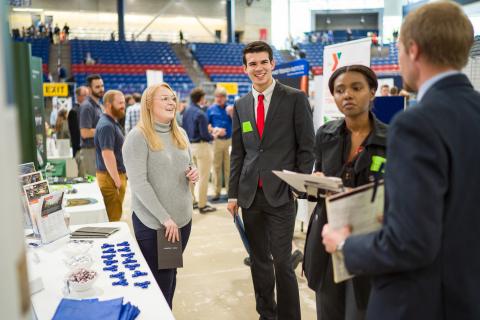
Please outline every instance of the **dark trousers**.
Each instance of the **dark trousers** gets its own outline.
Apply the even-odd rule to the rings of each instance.
[[[367,312],[358,308],[356,301],[352,279],[336,284],[333,280],[333,266],[330,258],[329,261],[324,278],[316,293],[317,320],[364,320]]]
[[[171,310],[174,293],[176,286],[176,279],[177,269],[166,269],[158,270],[157,232],[157,230],[151,229],[144,225],[138,218],[134,212],[132,215],[132,219],[135,235],[137,241],[141,251],[146,260],[148,265],[166,300]],[[182,253],[185,249],[191,232],[191,220],[186,226],[179,228],[182,244]]]
[[[243,219],[251,250],[251,269],[256,301],[256,307],[261,319],[295,320],[301,318],[298,286],[291,259],[292,240],[295,222],[295,214],[293,201],[283,206],[275,208],[268,203],[261,188],[256,191],[255,198],[250,208],[243,210]],[[277,306],[274,295],[275,283],[277,294]]]

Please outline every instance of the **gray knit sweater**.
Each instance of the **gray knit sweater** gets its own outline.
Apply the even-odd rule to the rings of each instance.
[[[187,149],[182,150],[176,147],[173,142],[170,125],[156,123],[155,129],[163,144],[163,149],[159,151],[153,151],[149,149],[146,139],[140,129],[136,128],[132,129],[126,137],[123,147],[123,157],[132,194],[132,209],[143,224],[152,229],[160,229],[163,223],[170,218],[180,227],[185,226],[192,218],[192,197],[189,187],[189,182],[185,175],[186,169],[193,164],[189,145]],[[181,129],[186,138],[186,133]]]

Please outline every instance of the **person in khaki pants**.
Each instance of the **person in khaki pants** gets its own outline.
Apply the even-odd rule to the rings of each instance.
[[[218,87],[215,91],[215,103],[207,109],[207,114],[211,130],[218,136],[213,143],[213,175],[215,190],[215,194],[212,200],[215,201],[219,200],[221,194],[222,184],[222,171],[228,193],[228,186],[230,171],[230,152],[232,129],[232,119],[227,110],[227,93],[226,89],[222,87]]]
[[[122,149],[124,141],[124,136],[118,120],[124,117],[125,113],[125,99],[121,91],[111,90],[105,93],[104,98],[105,113],[101,115],[95,130],[94,140],[96,155],[96,178],[102,194],[106,208],[109,221],[120,221],[122,214],[122,206],[125,194],[127,181],[125,172],[126,172],[123,160]]]
[[[203,214],[216,211],[217,209],[207,204],[207,199],[208,185],[212,160],[212,152],[210,143],[216,137],[217,133],[211,134],[209,132],[207,115],[201,108],[200,106],[205,104],[205,92],[200,88],[194,88],[190,94],[191,104],[185,111],[183,115],[183,128],[187,133],[191,146],[192,154],[194,162],[198,169],[199,173],[199,187],[198,206],[199,212]]]

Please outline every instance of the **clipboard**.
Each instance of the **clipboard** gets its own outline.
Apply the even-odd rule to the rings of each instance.
[[[352,235],[365,234],[379,230],[382,226],[379,217],[383,216],[384,208],[384,182],[382,180],[327,197],[325,202],[328,222],[332,229],[339,229],[349,224],[352,228]],[[346,268],[342,251],[332,253],[332,261],[334,277],[334,282],[338,283],[354,277],[354,275],[350,274]]]

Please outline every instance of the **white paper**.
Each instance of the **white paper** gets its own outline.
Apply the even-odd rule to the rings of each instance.
[[[374,190],[374,183],[331,196],[326,198],[326,203],[327,215],[329,226],[333,229],[338,229],[348,225],[352,227],[352,235],[356,235],[368,233],[375,231],[381,228],[381,224],[378,219],[383,216],[384,204],[384,187],[383,183],[379,183],[376,193],[374,201],[371,201]],[[353,275],[349,274],[345,266],[343,254],[339,252],[332,254],[332,258],[334,273],[334,282],[337,283],[353,277]]]
[[[39,203],[34,211],[35,222],[39,231],[42,243],[49,243],[69,234],[70,232],[65,222],[64,211],[62,207],[63,199],[63,192],[61,191],[44,196],[38,201]]]
[[[316,187],[314,188],[338,192],[343,191],[342,179],[335,177],[331,177],[319,176],[308,174],[303,174],[290,171],[286,170],[281,171],[277,171],[273,170],[272,172],[292,187],[300,192],[306,192],[305,185]]]

